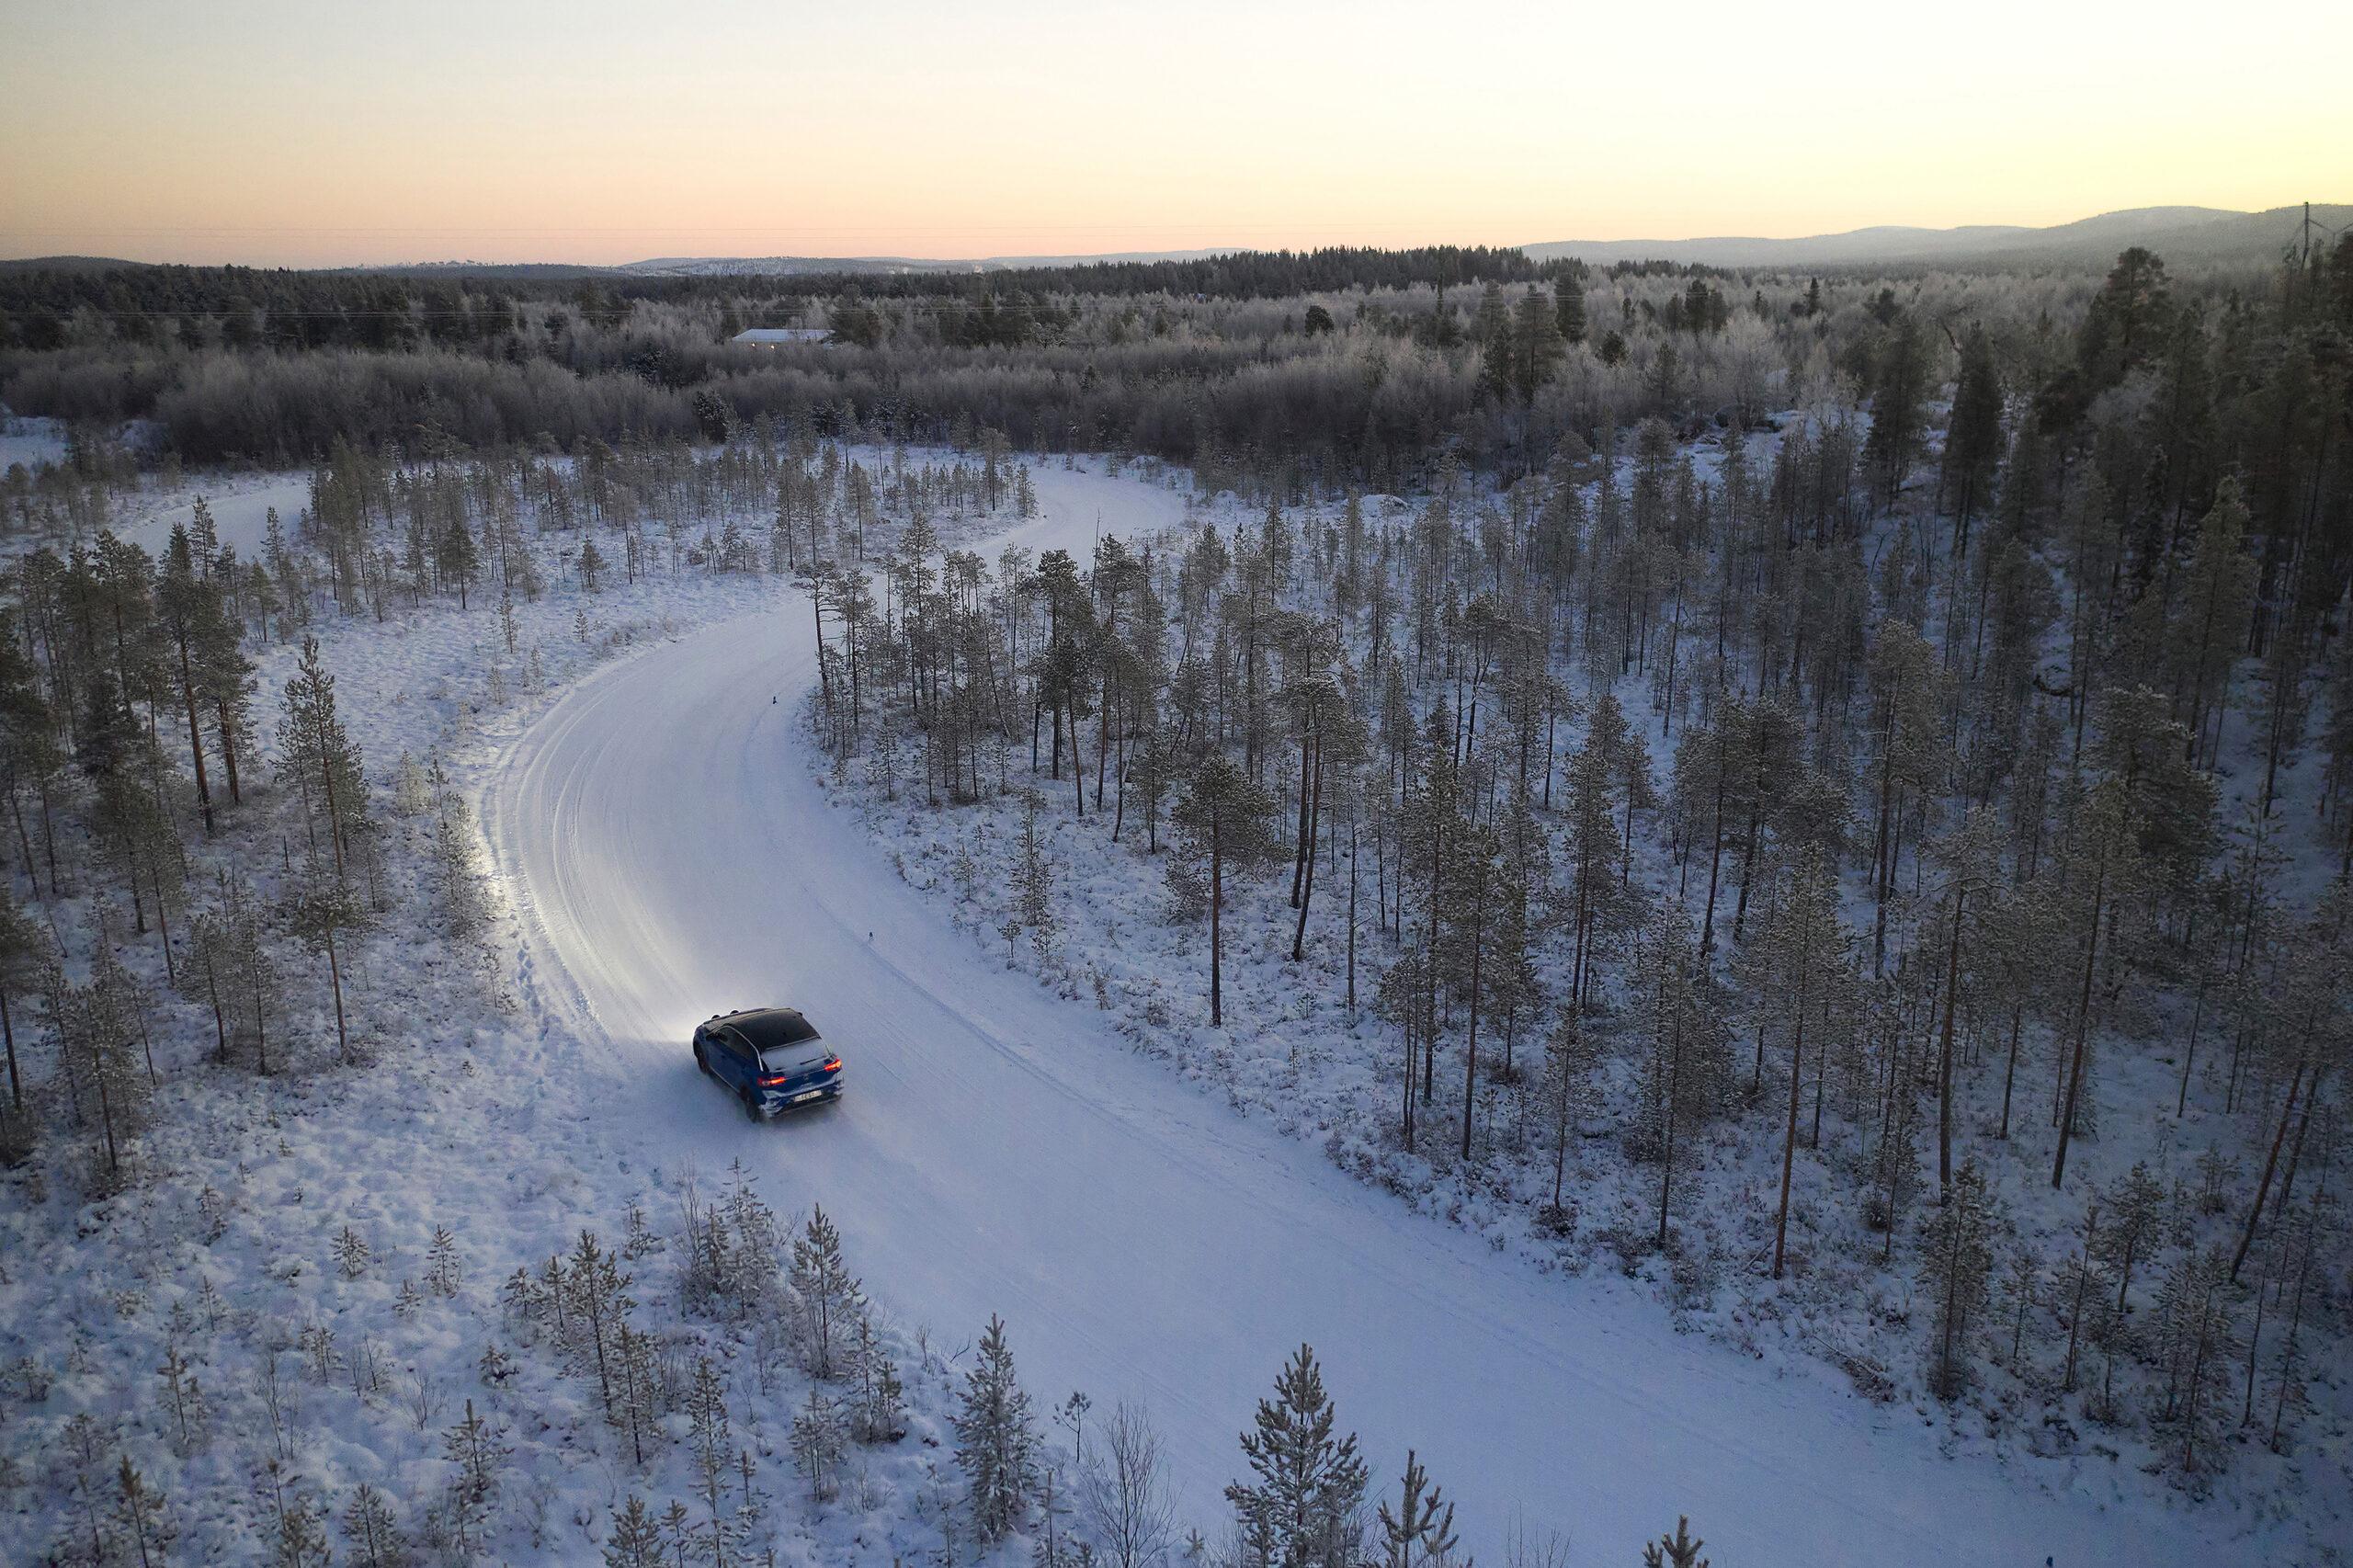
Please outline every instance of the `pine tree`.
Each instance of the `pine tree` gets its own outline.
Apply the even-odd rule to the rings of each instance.
[[[1555,328],[1564,344],[1574,345],[1584,342],[1587,327],[1586,302],[1581,282],[1574,274],[1562,276],[1555,288]]]
[[[2161,1235],[2167,1207],[2166,1189],[2148,1170],[2144,1163],[2138,1162],[2108,1191],[2103,1205],[2107,1219],[2101,1236],[2101,1260],[2117,1278],[2117,1312],[2127,1312],[2128,1296],[2136,1264]]]
[[[0,1150],[14,1146],[10,1130],[28,1113],[13,1019],[7,1007],[10,993],[20,993],[39,973],[40,961],[51,945],[41,929],[28,917],[9,892],[0,889],[0,1040],[5,1040],[8,1096],[6,1117],[0,1119]]]
[[[834,1475],[845,1450],[845,1438],[836,1405],[813,1386],[803,1405],[791,1418],[790,1441],[796,1466],[810,1482],[812,1500],[824,1501],[835,1494]]]
[[[1377,1506],[1381,1551],[1381,1568],[1444,1568],[1458,1541],[1452,1532],[1454,1506],[1431,1482],[1410,1448],[1401,1484],[1400,1507],[1392,1514],[1385,1498]]]
[[[1049,958],[1060,934],[1053,899],[1053,871],[1038,832],[1039,792],[1033,790],[1025,790],[1020,863],[1015,869],[1015,903],[1012,920],[1018,931],[1027,931],[1040,962]]]
[[[368,915],[360,900],[339,881],[327,879],[313,863],[299,881],[286,908],[290,926],[309,950],[326,958],[337,1032],[338,1056],[347,1062],[354,1060],[345,1001],[341,957],[337,946],[337,933],[353,934],[366,927]]]
[[[337,887],[346,885],[354,836],[363,830],[367,814],[367,782],[359,751],[350,740],[336,709],[334,676],[325,670],[316,638],[304,637],[296,677],[286,686],[284,716],[279,728],[279,771],[284,781],[294,788],[305,804],[305,824],[315,832],[316,812],[324,812]]]
[[[792,1244],[787,1279],[798,1307],[797,1323],[805,1366],[813,1377],[830,1381],[849,1347],[853,1324],[863,1319],[866,1304],[858,1279],[849,1273],[837,1230],[819,1207],[813,1206],[810,1217]]]
[[[630,1438],[632,1460],[641,1467],[645,1463],[648,1440],[660,1437],[662,1375],[654,1342],[623,1321],[615,1331],[618,1368],[613,1421]]]
[[[1927,391],[1927,350],[1916,325],[1907,318],[1897,324],[1883,340],[1877,359],[1871,391],[1871,425],[1865,441],[1864,457],[1877,501],[1881,507],[1891,506],[1908,473],[1924,437],[1923,402]]]
[[[462,517],[453,517],[437,538],[435,551],[435,569],[444,588],[454,585],[460,596],[461,610],[466,608],[468,592],[481,571],[480,553],[472,536]]]
[[[1644,1004],[1640,1066],[1642,1110],[1634,1139],[1659,1161],[1660,1174],[1656,1245],[1667,1247],[1676,1179],[1685,1137],[1722,1102],[1727,1090],[1728,1066],[1719,1009],[1708,1005],[1712,986],[1697,959],[1696,928],[1687,906],[1677,899],[1661,904],[1644,929],[1636,980]]]
[[[477,1415],[471,1398],[467,1399],[462,1417],[444,1431],[443,1455],[456,1469],[448,1492],[449,1516],[460,1552],[471,1551],[482,1540],[491,1504],[497,1495],[506,1462],[513,1455],[503,1428]]]
[[[2166,1276],[2157,1301],[2153,1335],[2156,1358],[2166,1378],[2157,1424],[2178,1444],[2182,1474],[2195,1483],[2222,1465],[2226,1454],[2221,1438],[2228,1426],[2232,1379],[2241,1345],[2229,1291],[2230,1267],[2218,1252],[2186,1251]]]
[[[725,1393],[713,1363],[707,1355],[699,1357],[684,1406],[689,1420],[689,1449],[697,1477],[697,1493],[707,1507],[707,1524],[714,1542],[714,1558],[722,1557],[728,1469],[733,1457],[732,1426]]]
[[[364,1481],[356,1485],[341,1518],[341,1532],[347,1543],[348,1563],[354,1568],[398,1568],[408,1561],[407,1543],[399,1529],[389,1501],[381,1492]]]
[[[1790,1058],[1790,1082],[1772,1266],[1772,1278],[1782,1277],[1794,1150],[1802,1097],[1807,1026],[1823,1008],[1824,996],[1844,969],[1848,937],[1836,914],[1836,888],[1830,866],[1818,850],[1808,847],[1791,868],[1783,895],[1762,937],[1759,960],[1766,996],[1786,1021]],[[1817,1034],[1816,1051],[1825,1046]]]
[[[1710,1568],[1709,1560],[1698,1556],[1705,1541],[1689,1537],[1688,1517],[1678,1518],[1677,1528],[1672,1536],[1662,1536],[1656,1543],[1646,1544],[1644,1550],[1644,1568]]]
[[[170,646],[188,728],[188,738],[199,812],[207,837],[214,832],[213,804],[199,720],[199,687],[195,674],[197,659],[193,651],[202,639],[199,625],[207,616],[217,614],[210,585],[198,580],[188,528],[175,524],[153,597],[159,621]]]
[[[583,1229],[564,1273],[563,1297],[572,1328],[573,1359],[585,1370],[593,1370],[598,1381],[600,1400],[609,1422],[621,1423],[619,1386],[621,1374],[619,1335],[636,1302],[627,1294],[633,1278],[620,1271],[614,1255],[600,1246],[592,1232]]]
[[[444,914],[453,933],[463,935],[478,930],[489,918],[489,904],[481,874],[476,846],[472,828],[470,808],[461,797],[451,795],[446,799],[434,833],[433,856]]]
[[[852,1351],[858,1386],[854,1434],[860,1441],[871,1443],[891,1442],[904,1435],[902,1425],[904,1389],[895,1363],[877,1336],[870,1312],[858,1312],[851,1332]]]
[[[1923,1240],[1922,1271],[1934,1303],[1930,1387],[1940,1398],[1956,1398],[1967,1382],[1972,1325],[1986,1299],[1994,1265],[1992,1244],[1995,1217],[1984,1177],[1973,1162],[1963,1162],[1943,1205],[1933,1212]]]
[[[1352,1568],[1357,1554],[1368,1471],[1358,1453],[1355,1435],[1335,1437],[1336,1413],[1325,1392],[1312,1348],[1303,1344],[1278,1377],[1274,1400],[1260,1400],[1253,1429],[1241,1435],[1241,1445],[1254,1479],[1229,1483],[1224,1495],[1235,1510],[1244,1542],[1254,1562],[1273,1568]]]
[[[174,1451],[185,1459],[204,1445],[209,1421],[208,1406],[189,1363],[176,1344],[167,1346],[164,1360],[156,1370],[164,1385],[164,1403],[171,1423]]]
[[[1511,383],[1522,405],[1532,402],[1537,392],[1550,380],[1564,354],[1564,340],[1559,319],[1559,307],[1540,289],[1530,289],[1520,299],[1511,334]]]
[[[426,1288],[435,1294],[445,1298],[455,1297],[462,1282],[462,1267],[454,1233],[443,1225],[436,1224],[428,1253]]]
[[[1225,876],[1229,868],[1241,872],[1256,869],[1267,859],[1273,847],[1265,824],[1275,807],[1266,790],[1222,754],[1212,754],[1196,771],[1171,816],[1184,836],[1187,854],[1171,862],[1171,877],[1176,878],[1180,864],[1188,869],[1205,861],[1208,880],[1205,903],[1210,925],[1210,1000],[1211,1027],[1222,1027],[1222,932]]]
[[[1939,489],[1940,499],[1949,497],[1956,519],[1951,554],[1957,562],[1968,558],[1970,525],[1984,497],[1990,493],[2002,448],[2003,396],[1990,340],[1982,324],[1973,324],[1962,341],[1953,404],[1948,422]]]
[[[1019,1387],[1002,1321],[993,1315],[979,1344],[979,1359],[968,1374],[961,1405],[954,1419],[957,1459],[968,1480],[976,1528],[983,1540],[994,1541],[1018,1526],[1027,1512],[1039,1480],[1039,1439],[1030,1414],[1029,1395]]]
[[[339,1273],[347,1279],[356,1278],[364,1274],[372,1258],[372,1253],[366,1241],[347,1223],[339,1231],[330,1247]]]
[[[661,1528],[641,1496],[631,1493],[622,1505],[611,1508],[611,1526],[604,1550],[605,1568],[665,1568]]]
[[[132,1465],[127,1454],[119,1458],[117,1478],[116,1518],[131,1540],[139,1568],[153,1568],[165,1561],[175,1532],[165,1510],[165,1500]]]

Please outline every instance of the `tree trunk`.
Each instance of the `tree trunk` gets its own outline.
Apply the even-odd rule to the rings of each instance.
[[[1939,1113],[1938,1140],[1940,1201],[1949,1199],[1951,1180],[1952,1062],[1955,1018],[1958,1004],[1958,965],[1966,892],[1956,892],[1946,976],[1946,1004],[1940,1037],[1938,1074]]]
[[[1212,1027],[1222,1027],[1221,949],[1222,857],[1216,825],[1212,820],[1211,842],[1211,903],[1210,915],[1211,938],[1211,1007]]]
[[[2099,921],[2103,898],[2107,862],[2104,855],[2096,876],[2086,932],[2086,956],[2076,1016],[2074,1042],[2060,1121],[2052,1183],[2055,1191],[2062,1184],[2079,1092],[2088,1028],[2088,1015],[2096,966]]]
[[[185,631],[180,631],[176,639],[196,788],[204,830],[209,838],[214,832],[214,815],[199,723],[198,706]]]
[[[1802,966],[1793,1027],[1791,1086],[1785,1136],[1784,1157],[1781,1169],[1779,1209],[1771,1278],[1779,1280],[1783,1275],[1786,1226],[1793,1165],[1793,1153],[1802,1096],[1802,1033],[1805,1011],[1804,973]],[[1805,956],[1801,953],[1801,966],[1806,962]]]
[[[2249,1208],[2243,1233],[2233,1257],[2229,1278],[2235,1284],[2245,1256],[2254,1243],[2281,1148],[2297,1103],[2306,1063],[2301,1049],[2293,1068],[2277,1129],[2269,1145],[2267,1159],[2255,1198]],[[2311,1025],[2308,1017],[2304,1037],[2308,1043]]]

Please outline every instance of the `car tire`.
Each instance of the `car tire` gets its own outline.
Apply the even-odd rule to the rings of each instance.
[[[757,1100],[749,1090],[742,1091],[740,1097],[747,1118],[755,1123],[761,1122],[764,1119]]]
[[[696,1065],[699,1073],[706,1077],[716,1076],[699,1043],[697,1043],[692,1050]]]

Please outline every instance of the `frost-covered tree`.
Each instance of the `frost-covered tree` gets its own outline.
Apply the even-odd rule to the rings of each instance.
[[[1763,994],[1788,1041],[1790,1073],[1772,1265],[1773,1278],[1782,1277],[1794,1151],[1802,1095],[1808,1024],[1817,1024],[1815,1050],[1824,1050],[1817,1018],[1826,994],[1845,970],[1849,939],[1836,912],[1836,888],[1828,861],[1817,850],[1808,849],[1795,862],[1758,944],[1756,961]]]
[[[1003,1322],[993,1315],[980,1340],[975,1365],[968,1371],[961,1405],[955,1416],[956,1456],[967,1480],[975,1527],[983,1540],[995,1540],[1018,1526],[1027,1514],[1039,1483],[1040,1445],[1027,1392],[1019,1387]]]
[[[858,1279],[849,1273],[837,1229],[819,1207],[813,1206],[809,1218],[792,1242],[787,1280],[796,1305],[796,1334],[807,1369],[813,1377],[831,1381],[852,1350],[855,1326],[866,1313],[866,1303]]]
[[[1171,865],[1172,879],[1182,870],[1205,877],[1201,896],[1210,926],[1210,1013],[1211,1027],[1222,1027],[1222,918],[1227,872],[1255,869],[1265,862],[1274,847],[1266,825],[1274,805],[1267,792],[1222,753],[1213,754],[1195,770],[1171,815],[1184,837],[1184,848]]]
[[[1379,1504],[1377,1511],[1381,1568],[1448,1568],[1458,1542],[1453,1531],[1454,1506],[1431,1481],[1414,1450],[1409,1449],[1402,1481],[1398,1508],[1392,1513],[1385,1497]]]
[[[1162,1440],[1140,1407],[1121,1402],[1099,1426],[1100,1440],[1095,1462],[1083,1465],[1080,1484],[1081,1509],[1103,1560],[1111,1568],[1151,1568],[1163,1560],[1175,1537],[1176,1515]]]
[[[1972,1162],[1963,1162],[1941,1206],[1932,1211],[1922,1242],[1921,1265],[1924,1287],[1934,1303],[1929,1386],[1939,1397],[1956,1398],[1968,1381],[1972,1329],[1986,1302],[1995,1263],[1992,1240],[1997,1220],[1983,1173]]]
[[[1253,1427],[1241,1435],[1241,1447],[1252,1475],[1228,1484],[1224,1495],[1234,1509],[1248,1568],[1352,1568],[1358,1555],[1368,1469],[1358,1454],[1355,1435],[1336,1436],[1336,1418],[1311,1346],[1302,1345],[1278,1376],[1274,1398],[1259,1402]]]

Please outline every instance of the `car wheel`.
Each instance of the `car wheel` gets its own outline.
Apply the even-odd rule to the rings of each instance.
[[[758,1101],[748,1089],[741,1094],[742,1103],[748,1119],[756,1123],[764,1120]]]
[[[693,1047],[693,1053],[697,1069],[706,1077],[715,1076],[699,1042]]]

